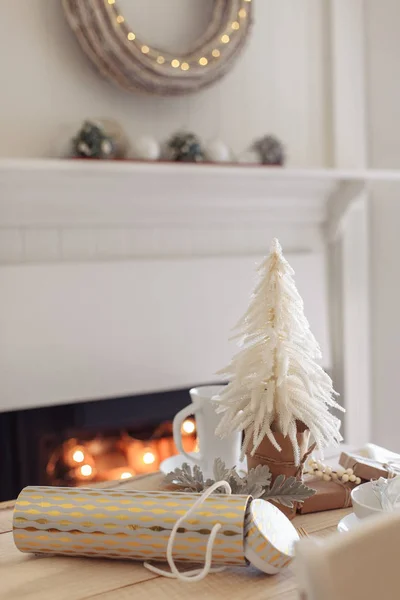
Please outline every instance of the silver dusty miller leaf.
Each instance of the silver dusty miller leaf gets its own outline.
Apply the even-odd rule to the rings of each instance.
[[[302,502],[316,493],[316,490],[314,490],[292,476],[287,478],[281,474],[275,480],[273,485],[267,489],[261,497],[265,500],[273,500],[287,507],[292,508],[294,502]]]
[[[231,476],[234,469],[228,469],[225,464],[223,460],[220,458],[216,458],[214,462],[213,469],[213,474],[215,481],[224,480],[228,480]]]
[[[231,487],[232,494],[243,494],[267,500],[273,500],[287,507],[293,507],[293,502],[303,502],[309,497],[315,494],[315,491],[293,477],[286,478],[279,474],[271,488],[271,473],[267,465],[259,465],[243,476],[239,475],[234,467],[229,469],[219,457],[214,461],[213,473],[214,479],[205,480],[199,466],[195,465],[192,470],[189,464],[183,463],[181,468],[177,468],[166,476],[165,482],[174,484],[186,492],[202,492],[217,481],[226,480]],[[226,492],[222,490],[215,490],[216,494]]]
[[[260,498],[263,494],[266,488],[269,488],[271,480],[271,473],[269,468],[265,465],[257,465],[255,468],[250,470],[247,475],[242,478],[245,489],[245,493],[251,495],[255,498]]]
[[[191,466],[187,463],[183,463],[181,468],[177,468],[172,472],[167,475],[165,479],[166,483],[173,483],[184,488],[184,491],[191,492],[201,492],[214,483],[210,480],[204,481],[204,476],[199,466],[195,465],[192,470]]]
[[[242,491],[243,483],[241,479],[236,472],[234,468],[228,469],[222,459],[216,458],[214,462],[213,469],[214,480],[212,481],[211,485],[216,481],[221,481],[223,480],[228,482],[231,488],[233,494],[239,494],[243,493]],[[220,489],[215,491],[218,493],[225,493],[224,489]]]

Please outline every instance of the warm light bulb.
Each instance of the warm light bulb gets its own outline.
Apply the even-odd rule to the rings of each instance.
[[[133,476],[132,472],[128,471],[124,471],[126,472],[122,472],[120,476],[120,479],[127,479],[132,477]]]
[[[149,53],[150,49],[147,45],[143,45],[141,48],[142,53],[146,54]]]
[[[144,453],[143,458],[143,462],[148,465],[152,464],[155,462],[155,458],[154,454],[150,451],[148,451]]]
[[[216,58],[220,57],[220,50],[218,49],[213,49],[212,52],[212,56]]]
[[[223,43],[225,44],[229,43],[230,39],[229,35],[225,34],[221,37],[222,44]]]
[[[188,63],[187,62],[183,62],[181,65],[181,70],[185,71],[189,70],[190,67]]]
[[[180,65],[180,61],[176,59],[173,59],[171,62],[171,66],[174,68],[178,68]]]
[[[159,65],[164,64],[165,60],[165,58],[163,56],[159,55],[156,60]]]
[[[80,469],[80,472],[82,476],[86,477],[90,477],[92,475],[93,471],[92,467],[88,464],[84,464]]]
[[[75,450],[73,453],[72,457],[73,459],[76,463],[80,463],[84,461],[85,456],[83,451],[81,450]]]
[[[245,18],[247,15],[247,13],[245,9],[243,8],[238,11],[238,16],[241,18]]]
[[[198,62],[202,66],[206,66],[208,63],[208,59],[205,57],[201,57]]]
[[[125,20],[123,16],[122,15],[118,15],[116,21],[117,19],[117,23],[122,24],[124,21]]]
[[[136,40],[135,39],[136,37],[134,33],[133,32],[129,32],[127,36],[130,41]]]
[[[240,27],[240,25],[238,21],[234,21],[231,26],[232,26],[233,31],[234,30],[238,30]]]
[[[182,425],[182,429],[184,433],[189,434],[193,433],[195,430],[195,425],[193,421],[189,420],[185,420]]]
[[[116,3],[114,2],[117,0],[108,0],[108,4],[112,5]]]

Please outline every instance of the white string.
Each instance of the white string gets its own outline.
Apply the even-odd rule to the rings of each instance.
[[[155,573],[166,577],[173,578],[186,582],[194,582],[202,580],[211,572],[219,572],[224,570],[224,567],[216,568],[212,569],[211,567],[214,542],[218,532],[222,526],[220,523],[215,524],[212,529],[207,544],[204,565],[202,569],[198,569],[181,573],[176,566],[173,557],[173,547],[178,529],[186,518],[192,515],[216,489],[223,487],[229,496],[232,492],[231,487],[227,481],[218,481],[208,488],[195,502],[184,515],[177,520],[171,532],[168,542],[166,554],[171,573],[158,568],[149,563],[145,562],[144,565],[147,569]]]

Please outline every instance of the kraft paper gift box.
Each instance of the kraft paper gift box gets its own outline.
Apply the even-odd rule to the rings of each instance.
[[[316,490],[316,494],[311,497],[306,499],[303,504],[299,504],[298,512],[304,514],[350,507],[352,504],[350,495],[352,487],[333,480],[327,482],[315,477],[307,474],[304,478],[304,483],[311,488]]]
[[[381,477],[390,478],[400,474],[400,455],[390,451],[382,447],[372,444],[366,444],[364,447],[353,452],[342,452],[340,456],[339,463],[345,469],[351,468],[356,476],[366,481],[378,479]]]

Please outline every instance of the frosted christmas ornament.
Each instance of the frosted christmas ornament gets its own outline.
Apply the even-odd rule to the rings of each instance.
[[[271,135],[267,135],[254,142],[252,148],[258,155],[261,163],[265,165],[276,166],[282,166],[285,162],[285,152],[283,144],[281,143],[279,139]]]
[[[296,288],[293,277],[294,272],[283,256],[279,242],[275,239],[272,244],[270,254],[259,267],[259,281],[252,296],[248,310],[238,324],[239,351],[228,366],[220,372],[230,380],[218,398],[217,412],[224,413],[216,433],[223,437],[234,431],[245,431],[241,456],[247,455],[249,469],[259,464],[267,464],[272,472],[272,481],[280,474],[301,479],[304,463],[311,451],[308,447],[310,434],[313,440],[312,448],[316,446],[320,451],[325,446],[337,444],[342,438],[340,434],[340,420],[328,411],[332,407],[344,410],[336,402],[331,379],[319,364],[321,353],[317,342],[310,330],[304,311],[303,302]]]
[[[179,162],[202,162],[204,159],[204,153],[200,139],[194,133],[188,132],[178,132],[171,137],[167,142],[164,151],[164,159]]]
[[[124,132],[118,123],[109,119],[98,119],[94,120],[88,120],[84,122],[80,129],[71,142],[72,156],[77,158],[106,159],[124,158],[127,151],[127,140]]]

